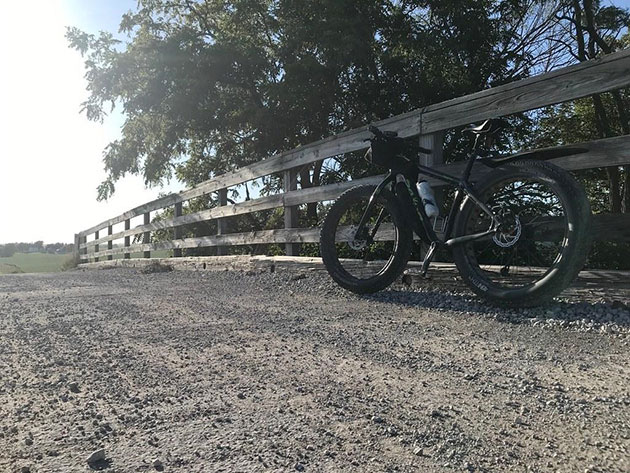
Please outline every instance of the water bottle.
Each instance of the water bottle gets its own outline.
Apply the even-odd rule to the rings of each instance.
[[[439,214],[439,210],[436,203],[436,199],[433,191],[431,187],[428,182],[424,180],[419,178],[417,185],[418,192],[423,204],[426,213],[429,218],[437,217]]]

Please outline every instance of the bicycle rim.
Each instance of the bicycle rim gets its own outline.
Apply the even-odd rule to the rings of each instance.
[[[367,217],[362,236],[357,234],[358,225],[368,205],[369,196],[365,196],[347,205],[337,221],[335,232],[335,252],[340,268],[352,278],[359,280],[366,280],[378,277],[385,273],[394,261],[399,240],[399,232],[394,224],[393,217],[383,202],[377,201],[372,207]],[[372,243],[366,236],[371,234],[379,221],[378,228]]]
[[[518,290],[533,286],[546,278],[558,265],[566,248],[568,225],[566,205],[549,181],[542,178],[523,175],[507,177],[493,185],[483,193],[482,198],[495,214],[499,215],[504,223],[497,234],[465,245],[464,250],[471,265],[477,268],[477,275],[483,279],[485,284],[500,288]],[[465,234],[482,232],[491,228],[491,218],[476,207],[470,215],[465,228]]]

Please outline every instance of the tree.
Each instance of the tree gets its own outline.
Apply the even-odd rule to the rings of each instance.
[[[11,257],[16,253],[17,249],[15,244],[13,243],[9,243],[4,245],[0,245],[0,257]]]
[[[315,0],[307,2],[296,0],[185,1],[163,0],[140,0],[138,10],[124,15],[120,27],[127,39],[124,44],[109,33],[91,35],[74,28],[68,30],[69,43],[85,56],[90,96],[83,106],[88,119],[101,120],[112,106],[121,106],[126,118],[120,139],[109,144],[104,159],[108,177],[99,188],[99,199],[110,197],[117,180],[127,173],[142,173],[147,185],[155,185],[175,175],[190,185],[290,148],[375,120],[526,76],[543,58],[538,32],[545,31],[555,11],[548,2],[529,0],[402,0]],[[303,189],[365,168],[325,169],[323,161],[299,170],[299,184]],[[269,179],[263,192],[278,190],[278,180]],[[312,218],[317,206],[308,206]]]
[[[566,0],[558,17],[559,24],[564,26],[562,35],[554,40],[564,46],[564,53],[581,62],[593,59],[603,54],[608,54],[627,45],[629,36],[621,37],[630,24],[630,12],[626,9],[603,4],[598,0]],[[628,112],[628,100],[623,91],[614,91],[609,94],[595,94],[590,99],[592,110],[589,110],[588,102],[579,101],[577,106],[566,105],[557,108],[550,114],[560,125],[581,118],[591,125],[597,133],[587,133],[591,139],[612,137],[621,134],[630,134],[630,116]],[[630,212],[630,171],[626,168],[610,167],[605,170],[608,182],[607,192],[609,200],[608,210],[613,213]],[[569,142],[577,142],[577,134],[574,127],[572,130],[558,130],[561,136],[568,136]],[[574,120],[560,120],[558,112],[574,114]],[[547,126],[555,127],[548,119]]]

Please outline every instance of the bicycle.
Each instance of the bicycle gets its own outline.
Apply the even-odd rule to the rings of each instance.
[[[514,306],[534,306],[550,300],[571,284],[585,263],[590,247],[591,209],[584,190],[568,172],[545,160],[585,152],[583,148],[559,148],[526,152],[508,156],[497,156],[481,150],[481,143],[490,144],[503,125],[499,120],[487,120],[480,126],[466,129],[477,136],[460,178],[417,163],[417,152],[428,154],[432,151],[397,136],[396,132],[384,132],[373,126],[368,127],[373,136],[365,156],[371,164],[388,167],[389,172],[378,186],[357,186],[343,193],[331,206],[321,228],[320,239],[321,256],[329,274],[340,286],[359,294],[373,293],[388,287],[402,274],[412,253],[413,233],[429,247],[420,270],[425,278],[437,248],[447,248],[464,282],[478,295],[495,304]],[[427,210],[437,206],[430,195],[420,195],[425,177],[438,181],[454,189],[455,193],[446,217],[428,215]],[[484,164],[480,178],[471,179],[476,162]]]

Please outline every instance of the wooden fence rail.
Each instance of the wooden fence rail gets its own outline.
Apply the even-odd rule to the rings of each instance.
[[[226,254],[226,246],[272,243],[285,244],[286,254],[296,254],[301,243],[318,241],[318,228],[297,229],[297,206],[304,204],[332,200],[354,185],[378,183],[382,175],[324,186],[297,190],[295,170],[317,161],[364,149],[370,133],[364,128],[349,131],[259,161],[254,164],[210,179],[190,189],[151,201],[78,233],[75,237],[76,253],[82,262],[120,255],[128,259],[132,253],[143,252],[146,258],[155,250],[172,249],[174,256],[181,256],[184,248],[216,246],[218,254]],[[630,50],[625,50],[597,59],[412,111],[376,123],[381,129],[397,131],[403,137],[419,135],[422,144],[435,150],[433,154],[423,157],[424,163],[457,175],[463,164],[441,165],[442,138],[444,130],[488,118],[502,116],[564,102],[630,85]],[[555,159],[554,163],[570,170],[578,170],[630,164],[630,135],[579,144],[590,150],[586,153]],[[225,218],[280,207],[285,208],[284,229],[226,234]],[[227,205],[227,188],[272,174],[283,174],[283,193]],[[606,239],[630,240],[627,229],[630,225],[630,220],[625,216],[620,218],[598,217],[596,236]],[[220,205],[214,208],[184,215],[182,203],[214,192],[218,192]],[[217,220],[217,235],[182,239],[182,225]],[[150,243],[151,232],[173,228],[174,240]],[[151,212],[173,207],[173,217],[151,222]],[[131,228],[131,218],[143,216],[143,224]],[[142,243],[131,245],[131,238],[142,234]],[[124,230],[114,233],[113,226],[124,222]],[[114,247],[112,242],[124,238],[124,247]],[[487,171],[479,165],[476,172]],[[94,235],[94,239],[88,242],[88,235]],[[108,249],[100,249],[105,242]]]

